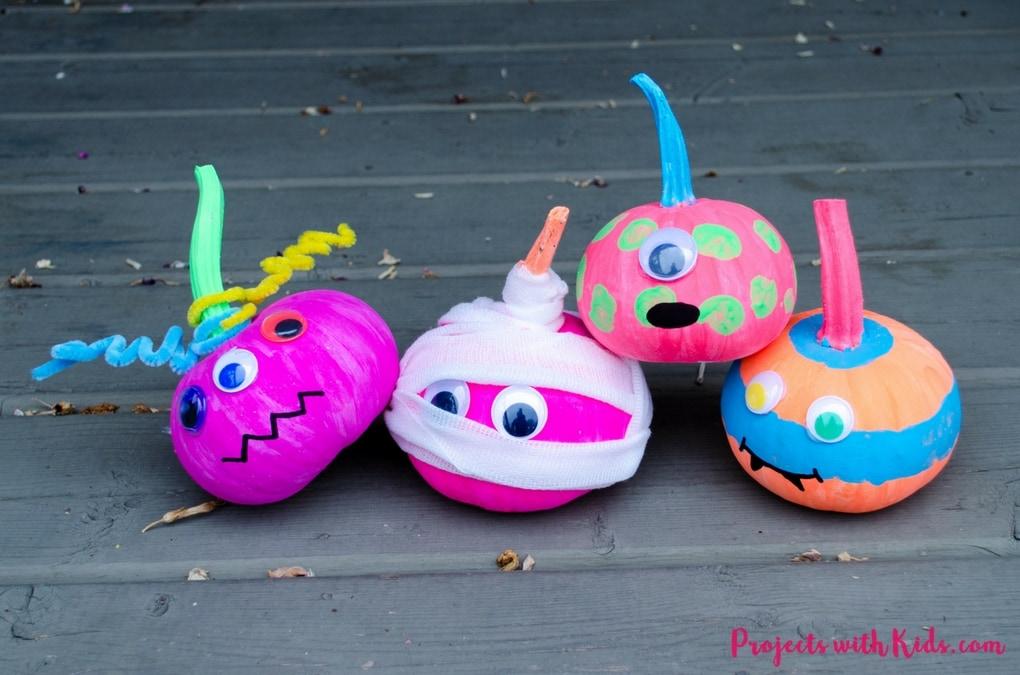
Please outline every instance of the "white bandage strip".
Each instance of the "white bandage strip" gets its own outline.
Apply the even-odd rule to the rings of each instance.
[[[484,298],[455,306],[439,320],[439,327],[424,334],[405,353],[391,408],[385,415],[386,424],[402,449],[420,460],[449,471],[510,486],[533,489],[596,489],[628,478],[637,470],[649,435],[652,402],[639,363],[613,355],[588,337],[560,332],[566,286],[553,271],[534,276],[518,264],[508,276],[503,303]],[[632,415],[623,440],[577,443],[524,440],[508,437],[495,429],[433,407],[418,394],[430,384],[443,379],[462,380],[469,383],[544,387],[580,394],[609,404]]]

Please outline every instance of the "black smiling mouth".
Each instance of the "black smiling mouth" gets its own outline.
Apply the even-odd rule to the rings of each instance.
[[[662,302],[653,306],[647,311],[646,316],[648,323],[655,327],[668,329],[685,327],[696,323],[700,317],[700,309],[696,306],[681,302]]]
[[[324,396],[324,391],[305,391],[296,393],[299,401],[299,408],[291,411],[270,413],[270,433],[265,435],[243,434],[240,457],[223,457],[222,462],[233,462],[246,463],[248,459],[248,446],[250,441],[267,441],[276,440],[279,436],[277,420],[303,416],[307,414],[307,410],[305,406],[305,398],[313,396]]]
[[[750,457],[750,466],[753,471],[758,471],[764,468],[768,468],[782,476],[792,484],[800,491],[805,491],[802,481],[805,480],[815,479],[820,484],[824,482],[817,469],[813,468],[811,474],[800,474],[788,471],[777,467],[765,461],[753,452],[746,442],[746,437],[742,437],[739,450],[747,453]]]

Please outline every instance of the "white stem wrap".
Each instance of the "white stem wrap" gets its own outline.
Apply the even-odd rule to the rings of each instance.
[[[400,448],[422,461],[447,471],[518,488],[556,490],[595,489],[632,477],[640,462],[649,436],[651,398],[639,363],[610,354],[593,339],[576,334],[556,332],[563,323],[563,300],[568,287],[553,271],[533,276],[518,263],[508,276],[503,303],[484,298],[455,306],[439,320],[439,326],[421,336],[405,353],[390,410],[385,415],[385,422]],[[495,429],[434,407],[418,394],[431,384],[444,379],[461,380],[467,383],[543,387],[584,395],[623,410],[631,416],[624,439],[587,443],[523,440],[507,436]]]

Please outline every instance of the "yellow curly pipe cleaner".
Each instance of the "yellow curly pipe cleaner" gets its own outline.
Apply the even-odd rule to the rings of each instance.
[[[308,271],[315,267],[314,255],[328,255],[332,248],[350,248],[356,244],[356,233],[345,223],[340,223],[336,233],[321,231],[307,231],[301,234],[296,243],[287,247],[281,256],[271,256],[263,259],[259,266],[268,275],[253,288],[234,287],[196,299],[188,309],[187,318],[190,325],[197,326],[201,321],[202,313],[212,306],[223,303],[245,303],[240,310],[224,319],[220,325],[223,330],[228,330],[253,317],[256,313],[258,304],[279,291],[280,287],[290,280],[294,270]]]

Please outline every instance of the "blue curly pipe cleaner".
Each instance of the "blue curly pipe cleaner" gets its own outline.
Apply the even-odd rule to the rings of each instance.
[[[44,380],[76,364],[95,360],[103,356],[109,365],[116,367],[128,366],[137,360],[150,367],[159,367],[168,364],[174,373],[183,374],[196,364],[200,357],[210,353],[247,326],[249,322],[244,322],[226,331],[221,331],[220,326],[226,313],[217,313],[196,326],[191,343],[183,343],[183,330],[175,325],[168,329],[159,348],[155,350],[153,340],[145,336],[138,337],[129,344],[122,335],[109,336],[89,344],[79,340],[61,343],[52,347],[51,352],[53,359],[33,369],[31,374],[34,380]],[[227,314],[236,313],[239,309],[233,308]]]

